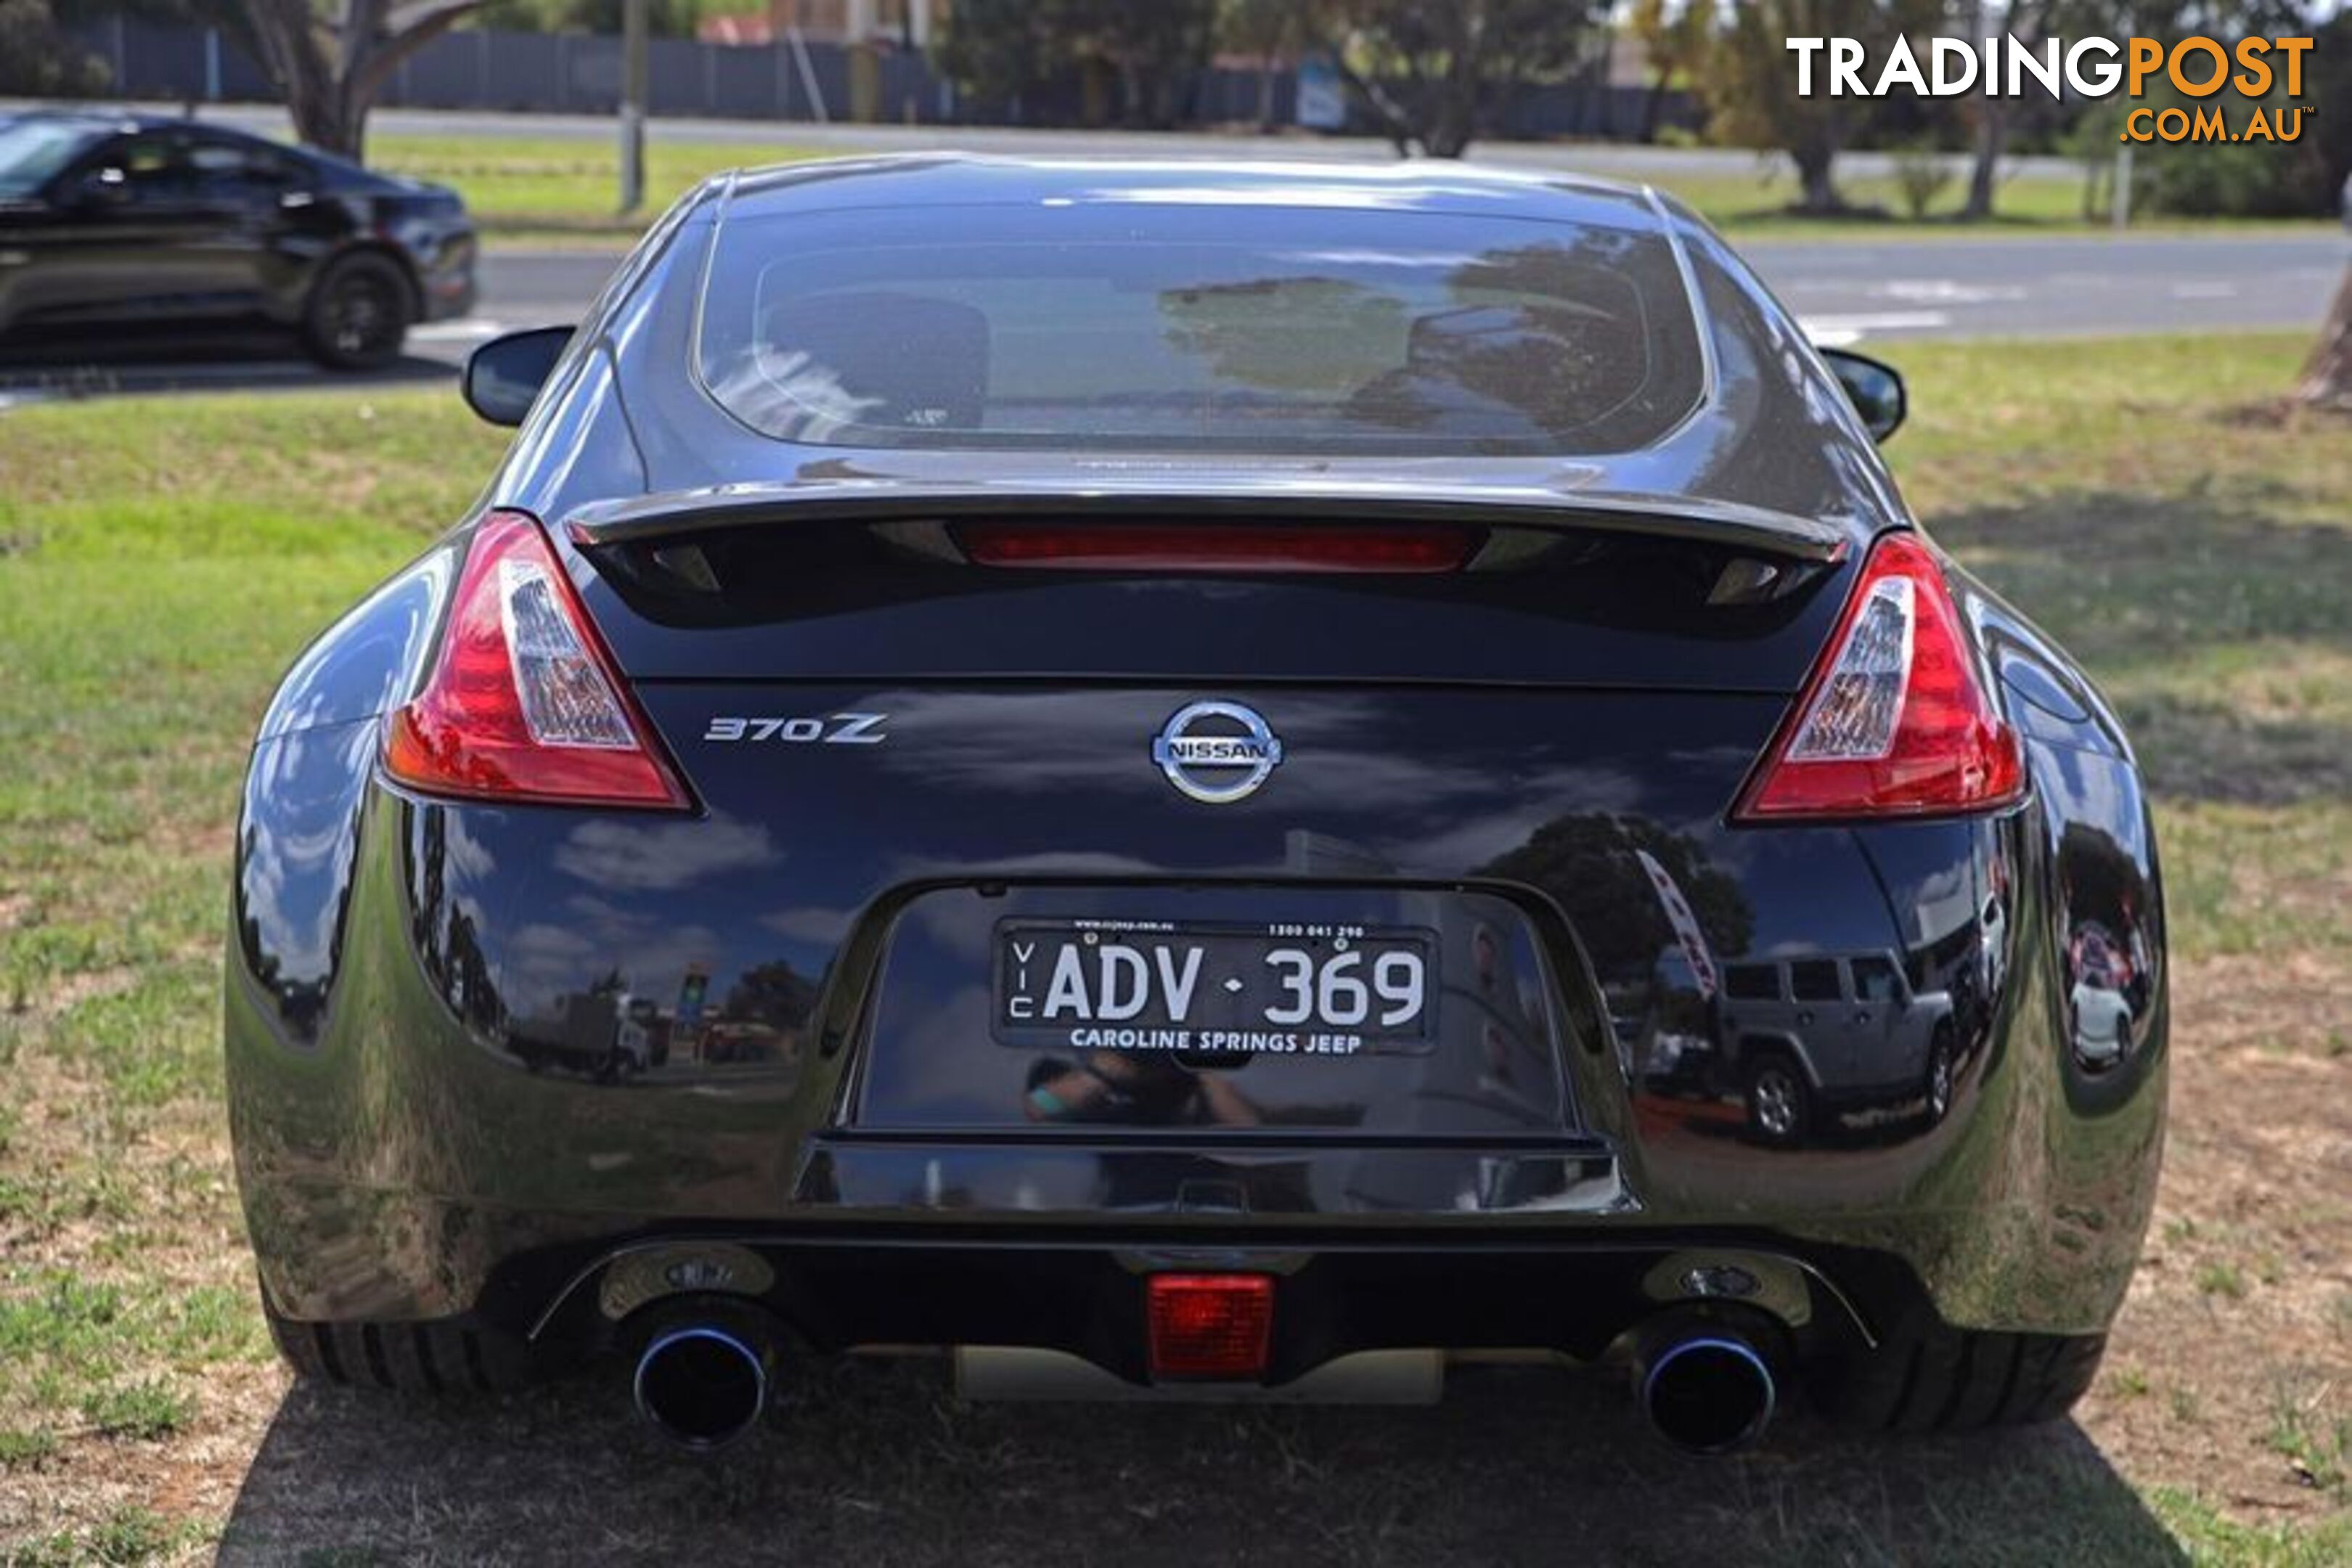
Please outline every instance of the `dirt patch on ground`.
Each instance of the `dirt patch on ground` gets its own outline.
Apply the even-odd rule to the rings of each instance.
[[[2215,422],[2231,427],[2295,433],[2311,430],[2352,430],[2352,405],[2332,405],[2305,401],[2295,397],[2284,397],[2250,404],[2220,412]]]
[[[2352,975],[2313,954],[2211,959],[2175,969],[2172,1097],[2168,1150],[2158,1215],[2101,1379],[2079,1412],[2084,1426],[2129,1474],[2205,1492],[2252,1515],[2310,1515],[2352,1505],[2346,1436],[2352,1428],[2352,1110],[2344,1097],[2352,1065],[2333,1031],[2352,1005]]]

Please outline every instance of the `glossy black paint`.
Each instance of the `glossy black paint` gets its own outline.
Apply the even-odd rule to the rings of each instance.
[[[55,114],[27,116],[87,132],[88,144],[40,189],[20,197],[0,196],[0,338],[13,343],[89,327],[170,324],[256,319],[289,326],[302,322],[319,276],[335,259],[364,249],[392,258],[407,288],[407,321],[423,321],[464,315],[475,303],[476,233],[454,191],[373,173],[329,157],[211,124],[146,115]]]
[[[2166,1082],[2162,901],[2145,798],[2121,731],[2088,681],[2042,635],[1958,571],[1962,616],[2030,752],[2031,798],[2002,814],[1960,820],[1743,828],[1727,815],[1819,649],[1868,541],[1910,521],[1857,418],[1790,320],[1696,219],[1639,195],[1408,164],[1402,171],[1232,175],[1239,202],[1297,185],[1441,216],[1457,203],[1517,202],[1673,227],[1705,304],[1717,379],[1710,404],[1660,449],[1595,459],[1155,472],[1157,492],[1321,497],[1501,483],[1555,490],[1562,503],[1513,514],[1574,544],[1534,574],[1434,580],[949,576],[825,551],[838,517],[578,542],[560,526],[579,512],[720,484],[893,487],[904,457],[797,451],[736,427],[684,377],[676,315],[721,188],[692,196],[655,230],[574,339],[485,499],[547,519],[590,609],[697,800],[679,816],[421,800],[376,771],[383,716],[418,679],[463,528],[306,653],[264,721],[242,811],[227,1009],[230,1105],[252,1233],[271,1300],[297,1320],[472,1317],[553,1337],[598,1334],[720,1263],[816,1340],[1049,1344],[1138,1376],[1134,1276],[1198,1249],[1285,1276],[1283,1375],[1347,1350],[1401,1344],[1599,1346],[1726,1258],[1791,1331],[1869,1338],[1917,1301],[1959,1327],[2094,1333],[2119,1305],[2152,1198]],[[991,1035],[989,933],[1003,919],[1107,917],[1360,921],[1440,932],[1444,984],[1435,1047],[1421,1054],[1190,1059],[1005,1046]],[[1226,175],[1128,165],[1024,168],[912,161],[756,178],[733,200],[1147,199]],[[1252,705],[1285,742],[1285,760],[1255,795],[1213,807],[1179,795],[1151,761],[1150,740],[1177,708],[1205,695]],[[1724,994],[1729,964],[1823,963],[1843,977],[1835,1017],[1761,1016]],[[714,719],[881,715],[874,744],[719,739]],[[1809,562],[1807,534],[1637,524],[1688,496],[1690,512],[1807,519],[1845,547]],[[722,588],[698,600],[643,553],[686,541],[713,552]],[[1759,1116],[1759,1067],[1796,1067],[1805,1110],[1794,1134]],[[1034,1089],[1079,1076],[1115,1086],[1086,1117],[1036,1117]],[[1727,565],[1763,555],[1788,574],[1761,597],[1710,604]],[[1872,961],[1900,967],[1886,1013],[1859,991]],[[1097,477],[1076,464],[1034,482],[1066,499]],[[1694,912],[1701,954],[1668,916],[1662,878]]]

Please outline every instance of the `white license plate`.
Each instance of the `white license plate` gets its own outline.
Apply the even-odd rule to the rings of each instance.
[[[1000,923],[995,935],[994,1033],[1006,1043],[1076,1048],[1203,1054],[1344,1054],[1426,1042],[1438,991],[1433,933],[1426,930],[1275,922],[1261,927],[1136,921],[1023,921]]]

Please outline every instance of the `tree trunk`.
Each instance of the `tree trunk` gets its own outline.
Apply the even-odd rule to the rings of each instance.
[[[1994,96],[1990,90],[1982,97],[1969,192],[1961,215],[1964,221],[1984,221],[1995,214],[1999,163],[2006,153],[2013,100]],[[2007,33],[2028,48],[2039,47],[2051,7],[2048,0],[2036,4],[2020,0],[2009,7],[2005,18]],[[1969,37],[1982,37],[1985,31],[1983,5],[1978,4]]]
[[[1419,137],[1425,155],[1435,158],[1462,159],[1477,134],[1478,85],[1475,77],[1457,71],[1450,73],[1438,89],[1437,100]]]
[[[1969,190],[1961,215],[1964,221],[1984,221],[1994,215],[1999,164],[2005,153],[2008,137],[2010,110],[2008,100],[1986,99],[1981,105]]]
[[[1276,58],[1270,50],[1262,56],[1258,74],[1258,128],[1261,134],[1271,133],[1275,128],[1276,84]]]
[[[1435,85],[1435,99],[1421,138],[1427,155],[1437,158],[1462,159],[1481,131],[1481,99],[1485,61],[1478,31],[1465,25],[1453,41],[1449,68]],[[1507,114],[1515,79],[1507,73],[1493,86],[1499,100],[1498,113]]]
[[[1833,181],[1833,167],[1836,150],[1834,142],[1826,137],[1802,140],[1788,150],[1799,174],[1801,194],[1798,210],[1810,216],[1834,215],[1845,211],[1845,204]]]
[[[1661,68],[1646,97],[1638,141],[1645,144],[1654,143],[1670,85],[1670,71]]]
[[[2305,366],[2294,395],[2295,401],[2305,406],[2352,413],[2352,268],[2347,268],[2346,279],[2335,297],[2326,326]]]
[[[353,147],[350,131],[341,115],[332,82],[293,77],[283,83],[289,113],[298,140],[305,145],[339,157],[359,159],[363,149]]]
[[[1421,150],[1427,157],[1446,159],[1462,159],[1474,140],[1467,129],[1448,117],[1431,126],[1420,141]]]
[[[357,161],[363,155],[365,116],[376,95],[397,64],[483,4],[483,0],[343,0],[340,21],[324,21],[311,10],[310,0],[248,0],[241,13],[245,31],[286,100],[299,140],[321,151]]]
[[[1412,157],[1424,151],[1423,137],[1412,114],[1373,76],[1360,74],[1349,65],[1343,54],[1335,58],[1336,68],[1343,82],[1372,110],[1400,157]]]

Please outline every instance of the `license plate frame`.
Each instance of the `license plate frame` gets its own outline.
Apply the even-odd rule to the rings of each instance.
[[[1439,933],[1432,927],[1336,921],[1171,921],[1076,917],[1018,917],[995,923],[990,943],[992,1035],[1002,1045],[1028,1048],[1108,1050],[1215,1059],[1260,1056],[1423,1055],[1435,1047],[1441,985]],[[1107,945],[1139,952],[1145,965],[1148,994],[1141,1012],[1112,1018],[1097,1016],[1105,998],[1100,952]],[[1315,993],[1326,963],[1350,951],[1365,956],[1343,971],[1366,987],[1368,1010],[1360,1023],[1328,1015]],[[1296,962],[1272,965],[1265,956],[1286,948],[1311,957],[1307,1020],[1279,1023],[1264,1017],[1266,1006],[1286,990]],[[1410,953],[1418,958],[1419,1007],[1409,1020],[1382,1025],[1402,998],[1371,990],[1374,979],[1401,983],[1409,966],[1381,967],[1390,953]],[[1045,1009],[1064,950],[1080,952],[1086,1016]],[[1170,1016],[1174,986],[1191,950],[1201,954],[1183,1018]],[[1297,992],[1290,990],[1283,1012],[1295,1011]],[[1016,1011],[1015,1000],[1026,997],[1026,1014]]]

